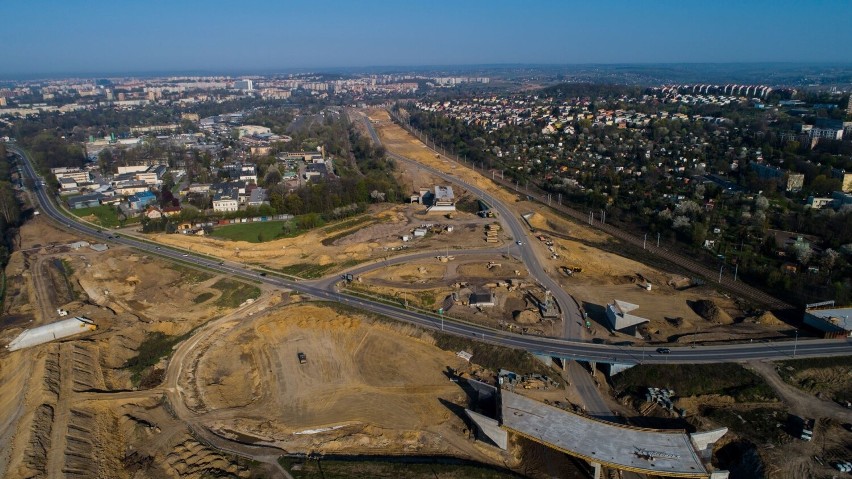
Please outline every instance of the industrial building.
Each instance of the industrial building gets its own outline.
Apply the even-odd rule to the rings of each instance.
[[[451,186],[443,186],[439,185],[434,187],[434,195],[432,198],[431,205],[427,210],[427,212],[450,212],[456,210],[454,193]]]
[[[805,324],[823,333],[825,338],[831,338],[852,337],[852,307],[840,308],[835,308],[833,301],[821,303],[807,304],[803,319]]]
[[[12,341],[6,346],[9,351],[13,351],[30,347],[97,329],[97,327],[92,320],[84,317],[76,317],[26,330],[21,333]]]

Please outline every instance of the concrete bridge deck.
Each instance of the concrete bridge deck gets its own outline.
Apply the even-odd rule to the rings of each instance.
[[[681,430],[669,431],[631,427],[597,420],[559,409],[502,389],[500,393],[500,403],[502,428],[584,460],[623,470],[669,477],[684,477],[707,478],[712,476],[701,459],[691,435]]]

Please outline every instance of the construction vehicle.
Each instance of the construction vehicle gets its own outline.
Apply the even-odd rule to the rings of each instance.
[[[805,441],[811,441],[813,438],[813,431],[815,420],[813,419],[804,419],[801,434],[799,438]]]
[[[570,276],[576,273],[582,272],[582,267],[574,266],[564,266],[563,265],[562,270],[566,275]]]

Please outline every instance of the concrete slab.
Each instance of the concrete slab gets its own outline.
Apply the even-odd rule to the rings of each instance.
[[[466,414],[476,426],[479,431],[497,446],[506,451],[508,447],[508,434],[506,430],[500,428],[497,420],[490,418],[467,409],[464,410]]]
[[[504,390],[501,394],[501,412],[502,426],[511,431],[574,456],[620,469],[642,473],[674,477],[697,477],[706,478],[710,475],[691,442],[689,434],[684,431],[668,431],[630,427],[596,420],[559,409]]]

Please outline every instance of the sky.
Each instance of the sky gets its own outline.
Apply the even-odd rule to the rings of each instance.
[[[702,0],[598,0],[582,1],[424,0],[420,2],[358,0],[354,1],[246,0],[2,0],[0,8],[0,76],[68,73],[285,71],[289,69],[326,69],[341,67],[512,64],[799,62],[852,63],[852,0]]]

